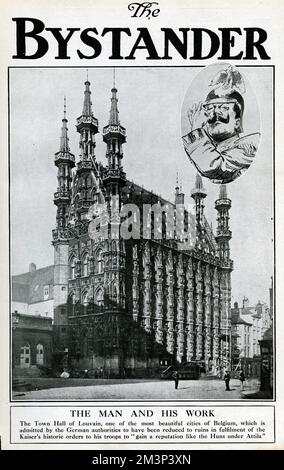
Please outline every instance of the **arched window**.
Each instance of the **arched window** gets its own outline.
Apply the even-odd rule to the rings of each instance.
[[[104,294],[103,289],[99,289],[96,294],[96,297],[95,302],[97,306],[101,309],[103,308],[104,302]]]
[[[89,271],[88,266],[88,254],[86,253],[83,258],[83,276],[88,276],[89,272],[87,271]]]
[[[87,311],[88,309],[89,300],[88,297],[88,293],[86,292],[82,294],[82,305],[80,310],[81,314],[85,315],[89,312]]]
[[[98,273],[102,273],[104,268],[103,265],[103,259],[102,250],[98,250],[97,255],[97,269]]]
[[[20,347],[20,367],[25,368],[30,366],[30,358],[31,360],[30,353],[30,346],[28,343]]]
[[[117,290],[116,285],[113,285],[112,289],[113,295],[114,300],[116,301],[117,297]]]
[[[75,296],[74,291],[73,293],[69,295],[68,301],[69,305],[69,314],[71,315],[75,315]]]
[[[84,307],[87,307],[88,305],[88,294],[89,293],[85,292],[82,297],[82,303]]]
[[[91,176],[87,176],[89,177],[86,177],[86,183],[85,183],[88,188],[92,186],[92,180]]]
[[[44,361],[44,349],[42,344],[38,344],[36,347],[36,364],[39,365],[43,365]]]
[[[75,279],[75,259],[76,258],[72,257],[70,265],[70,279]]]

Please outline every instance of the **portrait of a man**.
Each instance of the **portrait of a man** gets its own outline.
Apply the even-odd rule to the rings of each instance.
[[[185,150],[189,158],[201,175],[208,178],[216,183],[228,183],[233,181],[249,168],[255,157],[259,142],[260,136],[259,132],[243,135],[243,118],[245,107],[245,102],[243,96],[245,92],[245,86],[241,73],[230,65],[228,68],[219,72],[210,83],[211,90],[204,101],[194,105],[188,109],[187,113],[189,132],[182,137]]]

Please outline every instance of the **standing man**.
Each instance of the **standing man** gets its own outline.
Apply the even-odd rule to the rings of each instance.
[[[172,375],[173,378],[175,382],[175,389],[178,389],[179,379],[179,375],[177,371],[175,370]]]
[[[245,376],[243,371],[242,368],[239,375],[239,379],[241,383],[241,391],[245,390],[244,389],[244,386]]]
[[[226,371],[224,376],[224,380],[226,385],[226,391],[230,391],[230,389],[229,385],[231,376],[230,375],[229,371]]]

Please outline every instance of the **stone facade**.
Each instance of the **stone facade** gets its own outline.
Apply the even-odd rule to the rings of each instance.
[[[28,370],[34,369],[34,375],[39,375],[38,367],[41,366],[50,368],[52,364],[52,318],[23,314],[15,312],[12,315],[12,354],[13,376],[21,375]]]
[[[149,219],[150,236],[146,237],[142,229],[143,211],[146,204],[169,208],[176,218],[177,211],[184,203],[184,196],[178,184],[175,195],[175,203],[171,203],[128,180],[122,168],[122,146],[126,140],[126,130],[120,123],[118,116],[116,87],[112,89],[110,117],[108,125],[103,128],[103,139],[106,144],[106,167],[97,162],[95,151],[95,136],[98,131],[98,122],[92,113],[90,83],[86,80],[82,115],[77,120],[77,130],[80,135],[80,149],[79,162],[75,165],[75,157],[70,151],[67,130],[67,120],[64,113],[60,150],[55,155],[55,164],[58,169],[58,187],[54,199],[57,209],[57,221],[53,236],[55,256],[54,279],[54,326],[56,351],[66,357],[68,350],[69,367],[103,369],[108,376],[145,375],[154,373],[162,365],[194,360],[203,362],[207,370],[214,368],[227,367],[230,362],[230,333],[231,273],[233,266],[230,256],[229,243],[231,236],[229,228],[229,212],[231,202],[227,195],[225,186],[221,186],[219,198],[215,203],[218,217],[217,235],[214,234],[204,215],[204,201],[206,193],[201,179],[198,175],[191,195],[195,202],[195,226],[196,240],[190,246],[174,234],[169,237],[165,229],[166,223],[161,214],[161,236],[154,236],[152,227],[155,216]],[[119,216],[111,207],[114,195],[117,199],[120,212],[126,204],[134,204],[138,211],[136,215],[132,213],[133,223],[131,236],[122,236]],[[95,207],[103,202],[107,216],[97,215]],[[90,221],[99,221],[94,230],[99,232],[93,237],[90,229]],[[189,214],[185,212],[185,219],[189,219]]]
[[[31,263],[29,267],[29,271],[22,274],[14,275],[12,277],[12,287],[11,292],[12,296],[11,301],[11,306],[12,312],[18,311],[16,312],[23,314],[48,317],[53,319],[54,307],[54,295],[53,291],[54,281],[54,266],[48,266],[43,268],[37,269],[35,264]]]
[[[33,376],[40,375],[39,365],[45,368],[52,368],[53,342],[53,328],[52,323],[54,307],[54,294],[53,290],[54,282],[54,266],[48,266],[43,268],[37,269],[35,264],[31,262],[28,272],[21,274],[12,276],[11,303],[12,319],[11,317],[12,335],[12,354],[13,376],[31,375]]]
[[[272,325],[273,313],[272,301],[270,304],[270,309],[265,302],[259,302],[254,306],[249,306],[248,298],[244,297],[241,308],[236,301],[231,311],[232,339],[232,363],[235,368],[239,367],[240,363],[244,364],[245,360],[250,359],[260,358],[260,341],[262,340],[265,333]],[[258,360],[256,364],[260,364]],[[252,361],[248,361],[250,364]]]

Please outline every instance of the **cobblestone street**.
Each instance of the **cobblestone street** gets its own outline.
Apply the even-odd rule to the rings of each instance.
[[[253,379],[249,380],[243,393],[240,389],[240,380],[232,379],[230,383],[231,391],[226,391],[224,381],[218,379],[180,380],[178,389],[175,391],[174,381],[134,381],[111,380],[109,384],[107,380],[102,381],[98,384],[94,379],[91,384],[86,382],[86,385],[74,386],[74,378],[72,386],[68,386],[68,379],[65,386],[58,388],[51,388],[38,390],[13,393],[13,400],[45,401],[62,400],[69,401],[76,400],[114,400],[118,399],[127,400],[219,400],[236,400],[249,398],[249,395],[255,393],[259,390],[259,384],[257,380]]]

